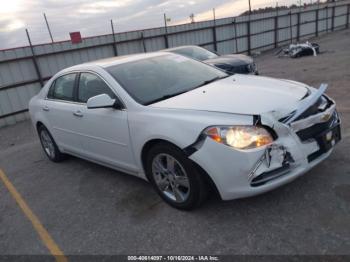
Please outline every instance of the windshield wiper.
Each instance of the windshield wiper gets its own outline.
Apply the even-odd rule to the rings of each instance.
[[[217,81],[217,80],[229,77],[229,75],[225,76],[219,77],[215,77],[211,79],[204,81],[200,84],[198,86],[194,87],[195,88],[193,89],[198,88],[211,83]]]
[[[186,91],[182,91],[175,93],[171,94],[167,94],[160,97],[156,99],[149,102],[145,103],[145,105],[149,105],[160,101],[168,99],[181,94],[188,92],[190,90],[184,90]]]

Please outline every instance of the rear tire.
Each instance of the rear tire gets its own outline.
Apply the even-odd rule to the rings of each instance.
[[[150,149],[146,157],[146,170],[147,176],[156,191],[164,201],[173,207],[184,210],[191,210],[200,206],[206,198],[208,193],[208,189],[203,175],[194,164],[182,151],[182,150],[169,143],[162,142],[157,144]]]
[[[60,152],[57,145],[52,136],[48,130],[45,126],[42,125],[38,127],[38,133],[41,144],[44,151],[47,156],[51,161],[56,162],[60,162],[66,159],[66,155]]]

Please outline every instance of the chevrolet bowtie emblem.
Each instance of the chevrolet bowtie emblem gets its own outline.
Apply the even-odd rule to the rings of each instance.
[[[327,113],[328,114],[324,114],[322,117],[323,122],[324,121],[328,121],[331,117],[331,114]]]

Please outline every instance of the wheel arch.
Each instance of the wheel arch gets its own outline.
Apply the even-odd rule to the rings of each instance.
[[[50,134],[55,141],[55,139],[51,131],[48,127],[48,125],[44,124],[46,123],[40,120],[38,120],[35,125],[35,126],[37,133],[39,133],[39,129],[40,127],[44,127]]]
[[[37,131],[38,131],[41,126],[44,126],[46,129],[46,127],[43,122],[39,121],[37,121],[35,126]]]
[[[164,139],[151,139],[145,143],[141,151],[141,158],[142,168],[143,168],[146,179],[149,180],[148,173],[147,175],[146,168],[146,160],[147,154],[152,147],[159,143],[166,143],[176,147],[180,149],[186,155],[187,155],[185,151],[177,145],[172,142],[169,141]],[[206,183],[208,187],[215,195],[221,199],[219,192],[215,183],[208,173],[198,164],[192,160],[190,159],[189,159],[198,169],[203,176]]]
[[[179,148],[177,145],[167,140],[158,138],[160,139],[152,139],[146,142],[143,146],[141,152],[141,162],[144,173],[147,179],[149,180],[149,179],[148,175],[146,171],[146,161],[147,155],[150,149],[157,144],[161,143],[165,143],[170,144]]]

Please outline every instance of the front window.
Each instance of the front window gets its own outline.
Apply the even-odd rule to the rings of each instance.
[[[215,68],[185,57],[173,54],[168,54],[136,61],[108,67],[107,70],[120,84],[130,95],[136,101],[144,105],[151,104],[194,89],[200,86],[227,76],[224,72]]]
[[[111,98],[115,99],[116,96],[113,92],[103,80],[99,77],[93,74],[89,73],[81,73],[79,81],[78,94],[78,101],[81,102],[85,103],[87,102],[89,98],[102,94],[106,94],[110,96]]]
[[[192,47],[185,47],[177,49],[172,50],[171,52],[183,55],[197,60],[202,61],[215,58],[219,56],[218,55],[203,48],[195,46],[190,46]]]

